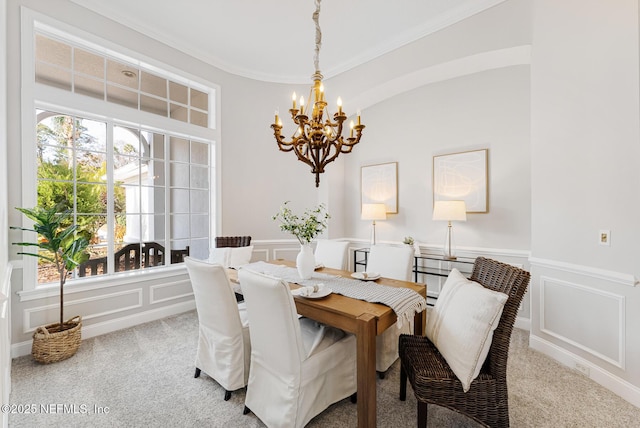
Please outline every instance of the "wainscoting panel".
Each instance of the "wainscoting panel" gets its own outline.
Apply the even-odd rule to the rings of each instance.
[[[104,294],[98,296],[83,298],[65,302],[65,318],[70,318],[77,314],[82,314],[83,321],[127,311],[134,309],[141,308],[143,304],[142,291],[141,287],[135,289],[112,293]],[[34,331],[39,326],[50,323],[52,319],[57,321],[59,306],[57,302],[52,304],[23,309],[23,329],[24,333],[29,333]]]
[[[273,249],[274,260],[280,259],[289,260],[295,261],[297,256],[300,251],[300,246],[294,248],[290,247],[286,247],[276,248]]]
[[[253,262],[261,261],[265,261],[266,262],[270,260],[269,255],[269,250],[267,249],[255,249],[255,246],[254,248],[251,260]]]
[[[151,305],[174,300],[178,300],[185,297],[193,296],[193,292],[191,282],[187,279],[184,280],[155,285],[149,287],[150,293],[149,298],[149,302]]]
[[[545,276],[540,276],[540,330],[545,333],[571,345],[579,348],[601,359],[622,369],[625,369],[625,297],[620,295],[604,291],[574,283]]]

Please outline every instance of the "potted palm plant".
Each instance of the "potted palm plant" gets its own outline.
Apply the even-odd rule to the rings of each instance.
[[[37,242],[21,242],[13,244],[25,247],[36,247],[35,252],[19,252],[18,254],[32,256],[53,263],[59,274],[59,322],[36,328],[33,336],[32,355],[36,361],[43,363],[50,363],[63,360],[74,355],[80,345],[82,324],[80,315],[64,321],[64,308],[63,289],[68,276],[79,264],[87,260],[89,256],[86,250],[89,243],[85,237],[78,233],[76,225],[69,223],[70,211],[59,212],[57,207],[51,208],[36,207],[32,209],[26,208],[15,208],[35,222],[32,229],[17,227],[10,227],[13,229],[34,232],[38,235]]]

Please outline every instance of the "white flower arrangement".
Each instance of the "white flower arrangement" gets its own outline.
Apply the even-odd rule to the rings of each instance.
[[[289,201],[286,201],[281,207],[279,212],[271,218],[280,221],[280,229],[294,235],[302,245],[311,243],[315,237],[323,232],[326,228],[328,224],[327,222],[330,216],[326,211],[324,204],[319,205],[313,209],[308,209],[300,216],[294,214],[288,206]]]

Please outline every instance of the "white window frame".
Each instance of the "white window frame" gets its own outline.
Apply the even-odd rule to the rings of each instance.
[[[210,242],[221,228],[221,169],[220,86],[135,51],[118,45],[22,6],[21,11],[21,65],[22,87],[21,93],[22,149],[22,206],[31,207],[37,205],[37,167],[30,150],[35,152],[36,132],[36,108],[45,109],[101,120],[114,121],[121,125],[130,125],[136,128],[140,123],[146,128],[192,140],[212,142],[211,180]],[[124,121],[121,114],[123,107],[49,86],[35,83],[35,31],[60,37],[76,45],[80,45],[132,64],[205,92],[214,91],[209,97],[209,128],[176,121],[143,111],[130,109],[127,113],[128,122]],[[65,293],[118,285],[130,282],[131,278],[139,275],[165,277],[170,274],[167,270],[179,270],[182,274],[184,266],[174,265],[147,271],[143,269],[126,275],[106,275],[76,279],[65,286]],[[23,261],[23,286],[20,295],[21,300],[29,300],[58,294],[58,284],[37,285],[37,258],[24,256]],[[24,240],[32,240],[33,236],[25,232]],[[27,220],[23,226],[31,227]],[[172,121],[168,128],[167,121]]]

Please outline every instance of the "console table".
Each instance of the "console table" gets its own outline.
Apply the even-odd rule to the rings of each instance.
[[[412,270],[414,277],[414,282],[418,283],[422,276],[428,275],[438,277],[437,285],[430,282],[427,294],[427,303],[433,305],[439,294],[440,288],[444,283],[442,279],[447,277],[453,268],[457,269],[462,273],[468,276],[472,271],[475,258],[463,257],[459,257],[453,260],[444,259],[443,255],[431,254],[422,254],[419,256],[414,256],[414,262]],[[354,272],[361,266],[364,271],[367,265],[368,260],[369,248],[359,248],[354,250],[353,257]],[[427,282],[425,280],[420,282]]]

